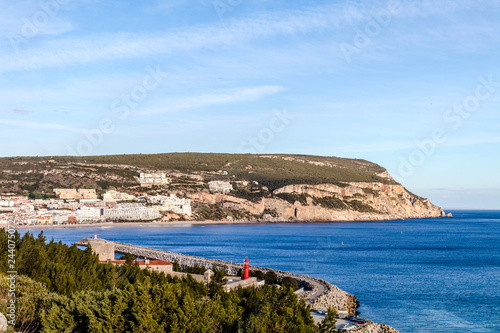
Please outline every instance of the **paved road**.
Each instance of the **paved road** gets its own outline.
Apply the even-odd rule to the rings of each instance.
[[[321,323],[324,320],[325,316],[326,315],[319,314],[316,312],[311,312],[311,314],[316,325],[317,324]],[[336,322],[336,328],[338,329],[342,328],[351,322],[345,319],[337,319]]]
[[[317,312],[313,311],[311,311],[311,316],[312,316],[315,323],[316,324],[317,324],[323,321],[325,317],[325,315],[318,314]]]
[[[308,301],[311,302],[321,295],[325,292],[325,288],[324,288],[323,284],[320,283],[312,279],[308,279],[308,282],[315,285],[317,288],[317,292],[313,294],[308,297],[307,298]]]

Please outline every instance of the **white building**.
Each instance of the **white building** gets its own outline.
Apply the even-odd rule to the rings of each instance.
[[[102,206],[105,204],[99,199],[80,199],[79,201],[80,205],[95,206]]]
[[[177,214],[184,214],[190,216],[192,215],[191,200],[186,198],[179,198],[174,194],[170,194],[170,196],[151,196],[147,199],[153,203],[159,204],[158,209],[161,211],[170,211]]]
[[[210,191],[215,192],[228,193],[232,191],[230,190],[233,190],[232,184],[228,181],[210,181],[208,183]]]
[[[101,209],[96,207],[91,207],[81,206],[83,207],[79,207],[76,211],[76,215],[78,222],[92,222],[99,221],[101,218]]]
[[[52,220],[53,224],[64,224],[68,222],[69,218],[70,214],[71,215],[69,211],[59,211],[57,212],[52,214]]]
[[[12,207],[14,206],[14,202],[9,200],[0,200],[0,207]]]
[[[136,197],[123,192],[119,192],[115,190],[110,190],[103,194],[103,200],[108,201],[131,201],[136,199]]]
[[[161,218],[161,214],[158,210],[145,207],[141,206],[121,206],[117,208],[102,209],[101,212],[102,216],[100,217],[105,220],[125,220],[130,221],[151,220],[155,220]]]
[[[27,204],[30,200],[26,197],[22,196],[17,196],[13,197],[1,197],[0,200],[0,207],[18,207],[22,205]]]
[[[170,179],[168,178],[167,177],[165,173],[140,173],[138,180],[141,186],[148,187],[155,185],[159,186],[164,185],[166,185],[170,183]]]

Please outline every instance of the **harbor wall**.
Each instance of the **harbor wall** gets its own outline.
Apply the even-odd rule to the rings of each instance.
[[[250,271],[261,271],[265,274],[271,271],[275,273],[278,278],[289,277],[294,278],[308,289],[298,294],[299,297],[305,299],[314,309],[327,311],[330,308],[348,310],[349,315],[354,315],[358,304],[355,296],[351,295],[334,285],[323,280],[303,275],[267,268],[254,266],[250,266]],[[236,275],[240,269],[243,270],[243,264],[233,263],[215,259],[211,259],[172,252],[154,249],[118,242],[113,242],[116,253],[125,254],[130,254],[142,259],[165,260],[172,263],[177,262],[181,268],[199,266],[203,266],[207,269],[216,270],[220,270],[225,269],[228,275]],[[86,238],[75,243],[75,245],[86,246],[93,243],[94,239]],[[178,276],[181,277],[187,273],[179,273]]]

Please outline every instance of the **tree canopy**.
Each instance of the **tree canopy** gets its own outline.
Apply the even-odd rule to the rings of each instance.
[[[27,232],[23,237],[15,233],[17,274],[17,317],[15,330],[25,332],[234,332],[318,332],[319,327],[314,324],[309,308],[303,300],[299,301],[292,288],[284,287],[280,289],[270,285],[259,288],[247,288],[225,293],[221,288],[213,288],[210,292],[204,284],[196,282],[189,274],[185,279],[173,278],[164,274],[140,269],[137,264],[115,266],[110,263],[99,263],[98,257],[89,250],[84,250],[52,240],[47,242],[42,232],[37,237]],[[0,311],[5,312],[8,300],[8,280],[5,274],[0,272]],[[0,248],[3,258],[7,258],[7,232],[0,232]],[[0,262],[1,272],[7,272],[7,259]]]

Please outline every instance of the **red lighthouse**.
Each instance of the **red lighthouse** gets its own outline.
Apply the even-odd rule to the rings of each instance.
[[[243,279],[245,280],[249,278],[249,262],[247,258],[246,258],[244,262],[244,277]]]

